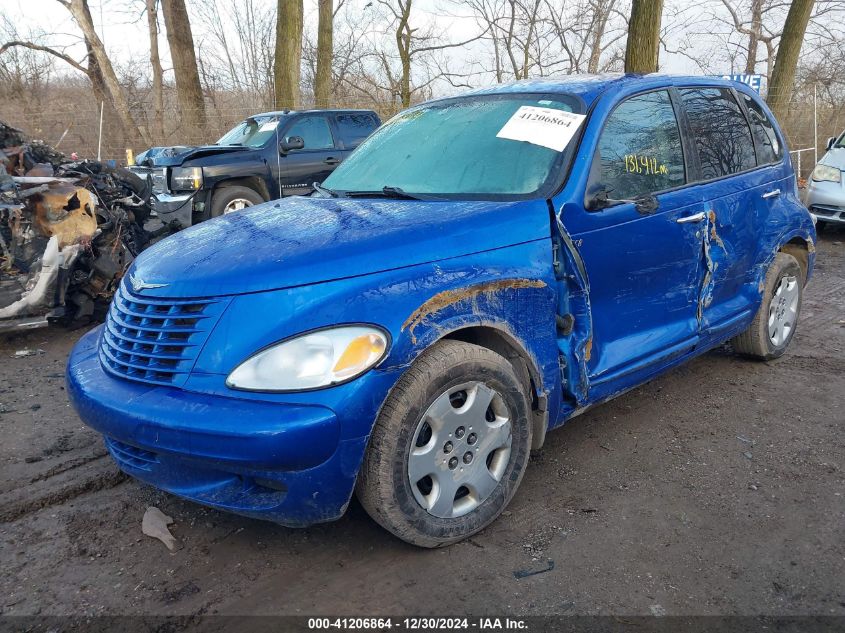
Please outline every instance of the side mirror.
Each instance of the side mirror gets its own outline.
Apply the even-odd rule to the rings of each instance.
[[[305,147],[304,140],[299,136],[293,136],[283,139],[280,143],[279,148],[281,153],[286,153],[292,150],[302,149]]]
[[[659,202],[655,196],[650,194],[646,194],[630,199],[614,199],[609,196],[610,191],[605,184],[597,184],[587,189],[585,206],[588,211],[596,211],[604,209],[614,204],[623,203],[630,203],[634,205],[638,213],[645,215],[649,215],[655,212],[659,206]]]
[[[611,205],[611,201],[609,197],[609,191],[606,185],[599,183],[587,188],[585,206],[588,211],[597,211],[606,208]]]
[[[828,137],[826,148],[827,150],[831,150],[836,140],[836,137],[830,137],[829,139]]]

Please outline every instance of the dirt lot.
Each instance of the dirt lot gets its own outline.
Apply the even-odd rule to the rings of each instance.
[[[82,332],[44,331],[0,342],[0,497],[0,613],[7,614],[418,614],[452,615],[463,614],[845,614],[845,230],[821,236],[815,278],[806,291],[801,324],[788,355],[770,364],[751,363],[722,348],[582,416],[549,436],[545,448],[534,457],[518,495],[503,517],[475,538],[445,550],[425,551],[408,546],[379,529],[355,503],[340,522],[298,531],[213,511],[159,492],[120,475],[105,454],[101,438],[83,426],[67,404],[63,378],[65,356]],[[141,517],[150,504],[175,518],[172,530],[182,547],[174,553],[141,533]],[[554,569],[517,580],[514,571],[548,569]],[[14,357],[25,348],[35,355]]]

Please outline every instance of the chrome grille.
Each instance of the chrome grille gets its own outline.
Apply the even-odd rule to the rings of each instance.
[[[100,358],[104,367],[112,373],[130,379],[153,384],[178,386],[184,383],[195,362],[200,350],[224,306],[215,299],[173,299],[141,297],[128,291],[125,280],[120,285],[111,305],[101,339]]]

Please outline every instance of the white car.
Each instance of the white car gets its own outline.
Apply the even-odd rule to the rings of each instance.
[[[845,169],[845,132],[837,138],[832,136],[828,141],[827,152],[815,167],[810,177],[805,195],[805,205],[816,218],[819,226],[828,223],[835,223],[845,225],[845,179],[842,174]]]

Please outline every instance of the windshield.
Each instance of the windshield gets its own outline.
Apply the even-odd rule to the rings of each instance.
[[[843,133],[839,138],[834,144],[833,147],[838,148],[845,148],[845,132],[843,132]]]
[[[263,146],[268,139],[275,134],[279,120],[279,116],[275,115],[262,115],[248,118],[237,125],[217,141],[215,145],[245,146],[253,148],[257,148]]]
[[[532,128],[522,135],[503,130],[507,123],[510,131],[514,121],[525,112],[545,119],[539,125],[559,119],[577,120],[570,132],[574,135],[581,118],[562,114],[581,111],[580,101],[569,95],[506,94],[473,96],[426,104],[400,113],[379,129],[344,161],[324,182],[324,186],[341,194],[357,192],[381,192],[386,187],[411,194],[429,194],[441,197],[525,197],[536,193],[549,182],[558,183],[575,142],[555,150],[537,143],[545,142]]]

